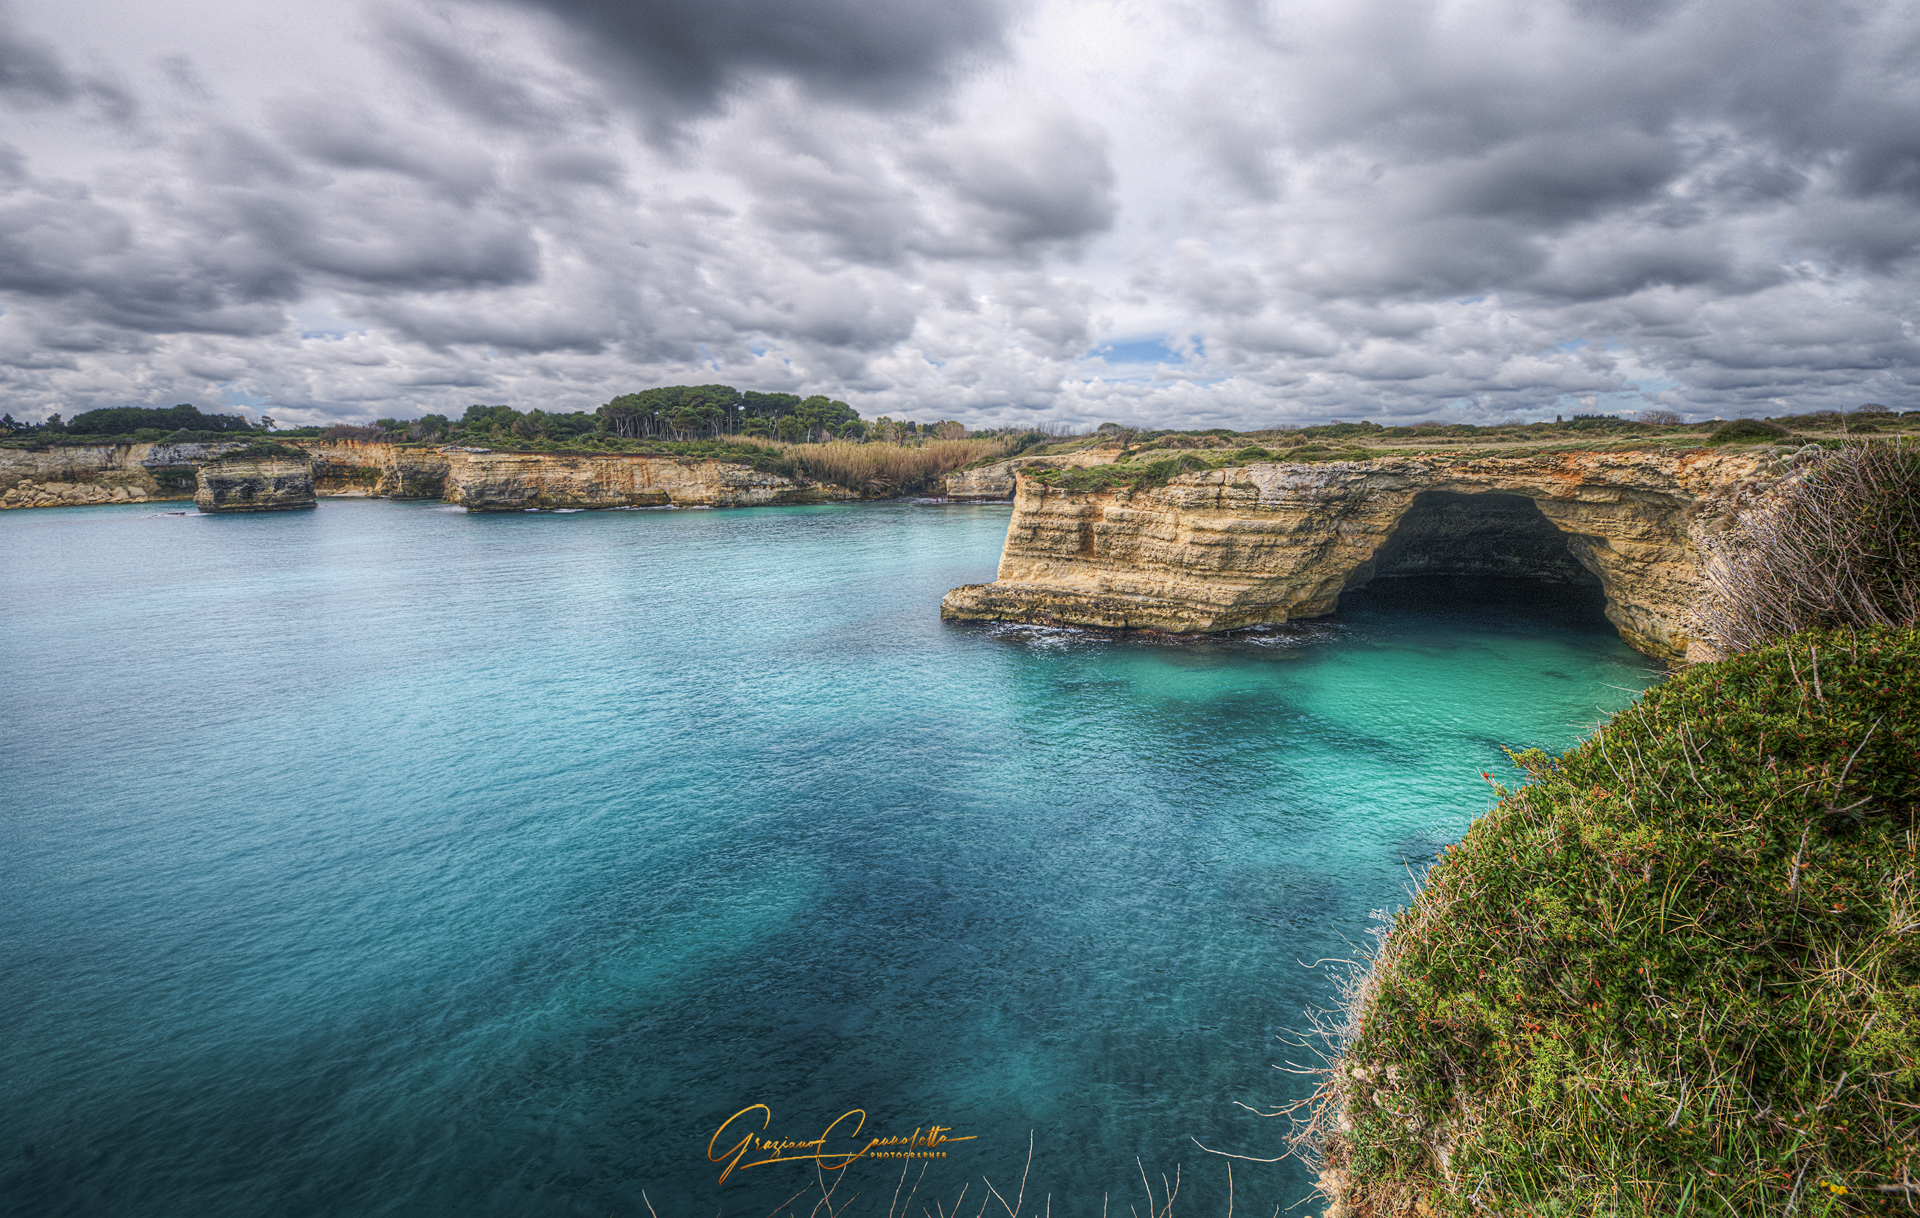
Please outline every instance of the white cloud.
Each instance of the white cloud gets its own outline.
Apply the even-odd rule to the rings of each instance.
[[[716,381],[845,397],[871,416],[1252,426],[1317,418],[1501,417],[1646,396],[1695,414],[1916,401],[1920,223],[1920,16],[1890,0],[1856,6],[1849,22],[1791,2],[1311,0],[1150,5],[1124,0],[902,2],[879,21],[852,0],[458,3],[400,0],[345,21],[245,0],[198,0],[162,11],[113,0],[82,10],[28,0],[0,26],[0,379],[16,416],[126,403],[259,401],[286,420],[406,415],[483,401],[577,410],[646,384]]]

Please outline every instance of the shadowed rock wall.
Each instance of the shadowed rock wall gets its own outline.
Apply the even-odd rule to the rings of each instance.
[[[1530,497],[1492,492],[1474,495],[1447,491],[1419,492],[1380,549],[1348,578],[1347,588],[1356,588],[1374,579],[1426,575],[1472,575],[1528,579],[1571,584],[1599,584],[1599,577],[1576,558],[1569,536],[1554,526]]]

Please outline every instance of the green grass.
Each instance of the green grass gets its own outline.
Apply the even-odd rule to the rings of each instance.
[[[1049,487],[1076,492],[1099,492],[1123,488],[1134,492],[1161,487],[1183,474],[1259,462],[1275,461],[1306,464],[1333,461],[1360,461],[1384,454],[1362,448],[1313,443],[1276,452],[1257,446],[1210,450],[1191,450],[1148,448],[1130,455],[1126,461],[1107,465],[1067,469],[1030,467],[1024,472],[1027,477]]]
[[[1349,1173],[1358,1214],[1395,1212],[1418,1197],[1437,1212],[1608,1214],[1910,1212],[1908,1195],[1879,1191],[1920,1173],[1920,892],[1914,859],[1920,806],[1920,630],[1810,633],[1675,675],[1557,761],[1535,750],[1513,755],[1530,775],[1434,866],[1412,907],[1399,916],[1355,996],[1359,1022],[1323,1093],[1320,1129],[1351,1122],[1328,1146],[1328,1163]]]

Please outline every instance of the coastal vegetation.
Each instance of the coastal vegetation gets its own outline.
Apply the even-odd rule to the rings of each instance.
[[[1435,864],[1349,986],[1326,1031],[1337,1047],[1295,1147],[1320,1158],[1335,1214],[1908,1213],[1920,1200],[1920,764],[1920,621],[1915,621],[1920,451],[1895,444],[1828,452],[1795,476],[1730,539],[1705,619],[1731,655],[1678,673],[1561,757],[1511,751],[1526,780],[1510,789],[1488,775],[1500,802]]]
[[[1683,424],[1670,411],[1650,411],[1632,420],[1609,415],[1582,415],[1536,423],[1514,422],[1491,425],[1425,423],[1390,427],[1366,421],[1246,432],[1225,429],[1136,431],[1110,424],[1092,434],[1026,448],[1026,456],[1064,458],[1092,452],[1108,459],[1099,465],[1068,459],[1051,468],[1045,460],[1028,465],[1025,475],[1041,484],[1070,491],[1095,492],[1123,487],[1135,491],[1161,486],[1181,474],[1260,461],[1309,464],[1431,454],[1453,457],[1509,456],[1542,453],[1667,449],[1759,444],[1840,448],[1855,438],[1883,433],[1920,435],[1920,411],[1898,414],[1872,403],[1852,413],[1826,412],[1761,421],[1749,419]]]

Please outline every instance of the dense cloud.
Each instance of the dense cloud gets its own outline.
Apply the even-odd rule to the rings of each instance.
[[[1080,0],[855,3],[851,0],[564,0],[367,7],[349,22],[236,0],[195,0],[162,16],[120,0],[88,14],[36,0],[0,13],[0,376],[16,417],[131,403],[247,405],[292,421],[449,411],[479,400],[578,410],[647,384],[708,381],[842,397],[866,412],[991,423],[1128,421],[1248,426],[1326,418],[1503,417],[1663,404],[1697,417],[1880,403],[1920,408],[1920,14],[1889,0],[1829,12],[1781,0],[1476,0],[1443,6],[1400,0],[1209,1],[1177,7]]]

